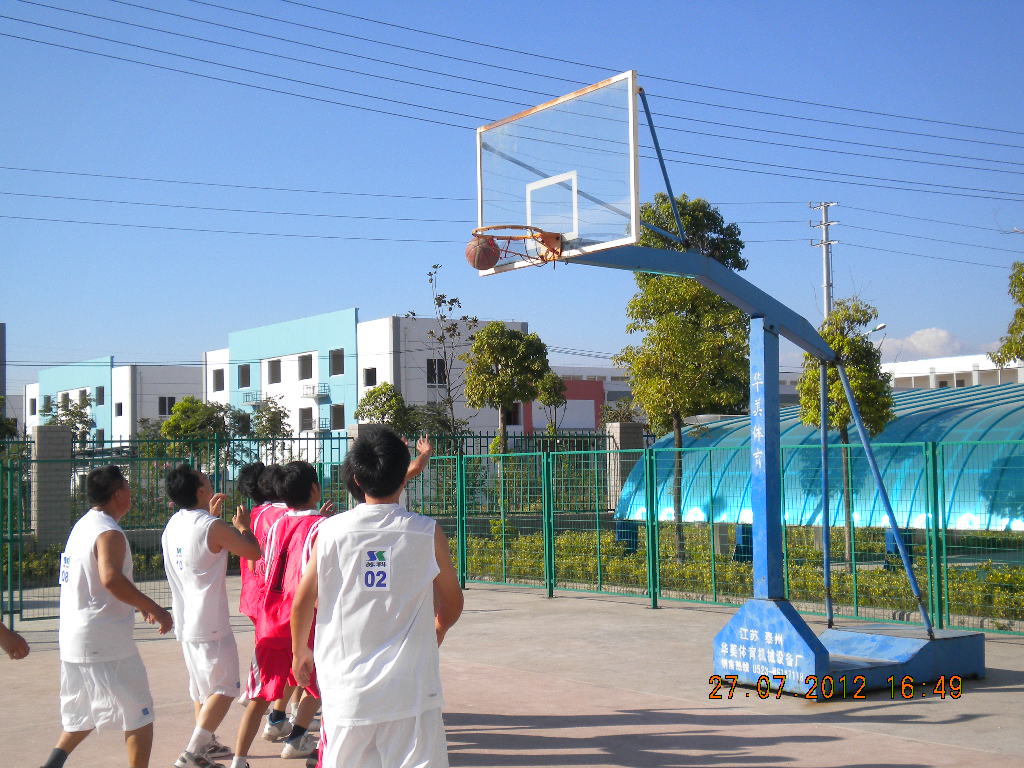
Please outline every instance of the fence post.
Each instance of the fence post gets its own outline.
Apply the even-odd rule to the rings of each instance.
[[[456,466],[456,527],[458,568],[457,572],[461,588],[465,590],[467,577],[467,523],[466,519],[467,513],[467,500],[465,455],[458,455]]]
[[[660,584],[658,569],[660,565],[658,534],[658,523],[656,483],[657,479],[655,454],[653,449],[648,448],[644,450],[645,472],[646,526],[647,572],[648,587],[650,598],[650,607],[655,609],[659,607],[658,603]]]
[[[552,484],[551,463],[551,454],[544,451],[541,455],[542,505],[542,538],[544,546],[544,567],[546,592],[548,599],[553,597],[555,577],[554,546]]]
[[[708,510],[709,542],[712,596],[712,601],[717,603],[717,589],[715,528],[714,492],[713,451],[710,447],[706,452],[706,460],[708,468]]]
[[[940,522],[944,517],[944,502],[942,490],[942,463],[939,458],[942,453],[942,445],[930,441],[926,446],[926,453],[928,461],[927,474],[929,481],[929,513],[930,522],[927,533],[932,557],[929,561],[929,575],[931,579],[930,600],[933,624],[939,628],[944,628],[946,623],[943,607],[945,602],[944,576],[945,572],[944,553],[944,541],[940,539]]]
[[[215,459],[214,480],[213,485],[216,492],[222,492],[221,471],[221,436],[219,432],[214,434],[214,447]]]

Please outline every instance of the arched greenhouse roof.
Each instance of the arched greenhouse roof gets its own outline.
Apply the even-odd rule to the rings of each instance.
[[[1024,528],[1024,441],[1024,419],[1024,384],[993,385],[894,392],[895,419],[872,441],[900,525],[922,527],[932,513],[931,503],[943,509],[945,524],[952,528]],[[741,416],[709,423],[700,436],[684,435],[679,509],[683,520],[749,522],[749,417]],[[819,434],[817,428],[801,424],[797,406],[780,410],[780,432],[783,449],[783,480],[786,521],[791,524],[819,524],[821,511]],[[847,452],[854,517],[859,525],[881,525],[884,515],[859,446]],[[654,443],[659,519],[674,519],[676,504],[671,482],[675,461],[670,434]],[[646,514],[643,465],[637,465],[629,475],[616,508],[617,519],[643,519]],[[830,448],[830,520],[842,509],[842,450]],[[838,432],[829,433],[830,443],[838,444]],[[928,499],[934,491],[939,501]]]

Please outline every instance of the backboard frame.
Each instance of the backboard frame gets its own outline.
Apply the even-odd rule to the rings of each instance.
[[[641,225],[639,210],[639,165],[638,100],[640,91],[635,70],[630,70],[489,124],[477,128],[477,226],[508,224],[513,225],[523,224],[537,226],[531,221],[530,196],[534,190],[557,184],[572,183],[572,213],[574,229],[566,233],[567,246],[558,260],[563,261],[585,254],[636,244],[639,240]],[[600,89],[627,82],[628,165],[629,215],[631,234],[617,239],[571,248],[571,241],[579,236],[579,196],[587,197],[587,193],[578,189],[577,171],[571,170],[532,182],[523,190],[526,202],[525,221],[485,221],[484,176],[484,137],[488,132],[574,100]],[[537,266],[536,261],[521,260],[478,271],[481,276],[497,274],[529,266]],[[603,205],[607,205],[593,198],[589,198]]]

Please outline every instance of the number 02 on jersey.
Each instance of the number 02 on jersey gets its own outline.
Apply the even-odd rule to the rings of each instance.
[[[365,557],[362,572],[362,587],[367,590],[380,591],[389,591],[391,578],[390,570],[391,560],[391,548],[384,548],[375,550],[369,550],[364,553]]]

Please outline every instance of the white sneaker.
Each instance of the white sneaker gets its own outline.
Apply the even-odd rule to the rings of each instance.
[[[174,764],[175,768],[226,768],[223,764],[214,762],[202,755],[198,755],[185,751],[177,759]]]
[[[266,725],[262,733],[262,738],[268,741],[275,742],[283,740],[290,734],[292,727],[291,723],[287,718],[277,723],[272,723],[268,720]]]
[[[220,743],[217,739],[215,734],[210,744],[203,750],[203,756],[210,760],[215,760],[229,757],[233,755],[233,751],[225,745]]]
[[[317,749],[318,743],[318,739],[308,732],[294,742],[290,741],[286,742],[281,753],[281,757],[286,759],[293,758],[304,758],[313,754]]]

